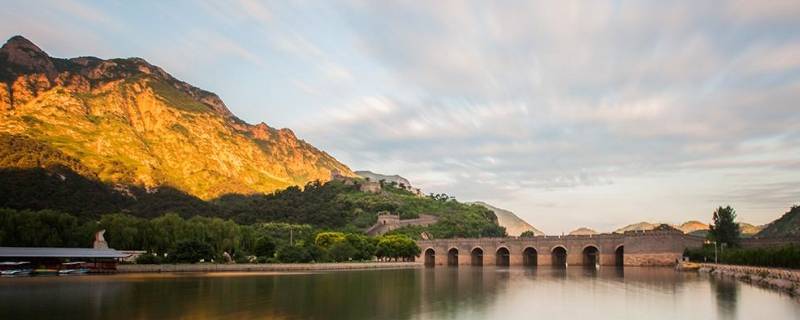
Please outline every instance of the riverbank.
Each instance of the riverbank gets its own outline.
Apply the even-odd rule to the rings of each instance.
[[[214,264],[210,263],[192,264],[122,264],[117,266],[117,272],[122,273],[187,272],[283,272],[316,271],[351,270],[366,269],[384,269],[413,268],[422,267],[422,264],[417,262],[354,262],[350,263],[308,263],[286,264]]]
[[[698,273],[719,277],[729,277],[746,282],[791,293],[796,296],[800,296],[800,270],[761,267],[704,263],[699,263]]]

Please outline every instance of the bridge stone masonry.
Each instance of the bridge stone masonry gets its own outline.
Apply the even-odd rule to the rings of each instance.
[[[631,231],[619,234],[551,236],[492,238],[417,240],[422,254],[416,259],[428,266],[520,266],[552,265],[557,266],[595,265],[608,266],[671,266],[680,260],[686,248],[702,247],[704,238],[685,234],[677,230],[653,230],[649,231]]]

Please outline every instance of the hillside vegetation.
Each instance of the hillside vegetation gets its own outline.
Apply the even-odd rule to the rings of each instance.
[[[756,234],[756,237],[800,237],[800,206],[796,205],[789,208],[791,209],[778,219],[770,223],[762,230]]]

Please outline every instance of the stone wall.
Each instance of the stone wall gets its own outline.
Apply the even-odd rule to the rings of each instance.
[[[485,266],[496,265],[499,249],[508,250],[508,261],[510,265],[524,265],[526,249],[535,253],[535,265],[553,265],[554,252],[558,247],[566,251],[566,261],[569,266],[590,264],[586,249],[596,249],[599,264],[608,266],[617,264],[617,250],[621,249],[622,265],[633,266],[672,266],[681,258],[685,247],[697,247],[702,245],[702,238],[686,235],[680,232],[664,231],[647,231],[634,233],[616,234],[553,236],[540,236],[529,238],[508,237],[503,238],[455,239],[421,240],[417,242],[423,252],[417,260],[424,263],[428,251],[433,249],[435,265],[444,266],[450,261],[462,265],[473,265],[473,253],[482,252],[482,256],[475,261]],[[450,257],[449,252],[458,253]]]
[[[701,263],[699,272],[708,274],[719,277],[729,277],[733,278],[754,284],[790,292],[800,296],[800,270],[747,266]]]

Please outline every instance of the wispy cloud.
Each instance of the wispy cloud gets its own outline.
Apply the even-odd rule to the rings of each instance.
[[[530,1],[503,4],[475,1],[440,1],[420,3],[398,1],[280,2],[244,0],[222,3],[208,1],[159,3],[159,7],[79,2],[58,2],[43,11],[22,3],[0,13],[0,33],[34,33],[44,47],[64,52],[129,55],[140,53],[187,80],[221,94],[233,111],[249,121],[291,126],[301,136],[355,168],[405,175],[428,192],[447,192],[465,200],[486,200],[513,210],[543,230],[558,234],[583,224],[603,230],[642,220],[677,222],[682,219],[703,219],[720,203],[737,206],[741,219],[761,224],[776,218],[800,193],[792,184],[800,184],[800,111],[800,5],[797,1],[659,2],[619,1]],[[54,24],[32,23],[26,15]],[[96,30],[108,24],[110,31]]]

